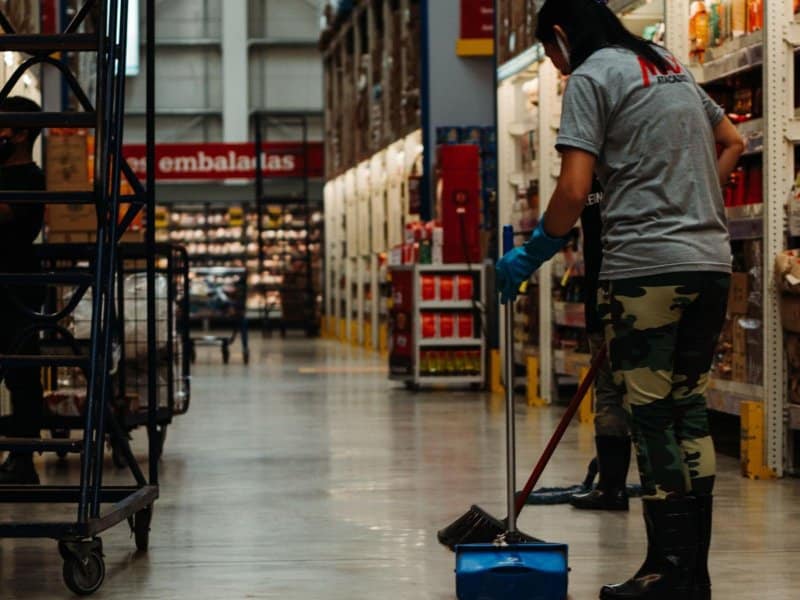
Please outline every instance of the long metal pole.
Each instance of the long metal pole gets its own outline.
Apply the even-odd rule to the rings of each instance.
[[[517,533],[516,491],[515,411],[514,392],[514,373],[515,367],[513,358],[514,346],[514,307],[513,302],[509,302],[503,306],[505,351],[504,356],[504,380],[506,404],[507,502],[507,512],[508,518],[507,529],[509,533]],[[503,254],[508,253],[514,248],[513,226],[505,225],[503,231]]]
[[[155,14],[155,0],[147,0],[146,31],[146,130],[147,178],[146,183],[147,199],[146,214],[148,226],[146,232],[147,260],[147,307],[148,321],[147,325],[148,347],[148,399],[149,480],[151,485],[158,485],[158,461],[159,443],[157,439],[157,374],[156,337],[157,333],[156,322],[155,273],[155,187],[156,183],[155,162]]]

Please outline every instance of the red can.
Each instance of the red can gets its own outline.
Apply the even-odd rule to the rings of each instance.
[[[454,276],[446,276],[444,275],[439,277],[439,299],[443,301],[449,301],[453,300],[454,296]]]
[[[457,280],[458,294],[458,299],[464,301],[472,300],[474,293],[474,281],[472,276],[459,275]]]
[[[433,338],[437,336],[437,319],[435,313],[422,313],[421,317],[422,323],[422,338]]]
[[[460,338],[474,338],[474,316],[471,314],[460,314],[458,320],[458,333]]]
[[[421,295],[423,301],[432,301],[436,300],[436,281],[434,276],[426,275],[421,277]]]
[[[455,316],[452,314],[444,313],[439,315],[439,333],[441,338],[451,338],[455,337]]]

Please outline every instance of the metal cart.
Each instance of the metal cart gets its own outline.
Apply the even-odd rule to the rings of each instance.
[[[190,299],[189,306],[189,316],[191,320],[202,322],[204,335],[191,338],[189,347],[192,362],[196,361],[196,347],[201,346],[220,346],[224,363],[228,365],[230,358],[230,348],[239,336],[241,340],[244,365],[249,363],[249,355],[248,327],[246,307],[247,297],[247,271],[243,268],[213,267],[194,267],[190,269],[189,280]],[[211,322],[218,323],[232,323],[233,328],[230,336],[214,335],[210,333]]]
[[[112,348],[114,363],[112,370],[112,395],[113,411],[122,430],[128,433],[147,424],[148,373],[146,257],[147,247],[143,244],[122,244],[119,248],[117,265],[115,320]],[[189,312],[188,283],[188,258],[185,248],[176,245],[158,244],[156,248],[156,286],[157,377],[156,392],[157,399],[158,457],[162,455],[168,427],[175,416],[188,412],[190,398],[189,328],[187,316]],[[80,429],[86,398],[86,382],[79,368],[52,368],[46,373],[45,416],[43,428],[49,430],[53,439],[69,439],[70,431]],[[88,294],[75,308],[66,323],[74,339],[67,340],[52,334],[46,334],[40,345],[45,354],[70,353],[75,345],[87,349],[89,345],[91,298]],[[67,272],[89,264],[94,252],[94,246],[82,244],[54,244],[37,247],[42,272]],[[52,314],[64,310],[75,291],[72,286],[58,286],[50,289],[46,301],[46,311]],[[109,441],[114,464],[121,468],[127,466],[122,450],[112,437]],[[67,454],[62,450],[57,453],[63,458]]]
[[[157,365],[155,320],[148,319],[148,382],[147,423],[149,448],[148,477],[142,472],[113,413],[111,384],[114,301],[119,238],[144,208],[149,224],[155,221],[155,120],[155,37],[154,0],[146,0],[146,66],[147,182],[144,188],[122,157],[128,8],[128,0],[85,0],[64,32],[56,34],[20,35],[0,10],[0,52],[21,52],[30,56],[16,70],[0,93],[0,100],[7,98],[29,69],[41,66],[57,69],[80,105],[78,112],[0,113],[0,127],[19,128],[87,127],[95,129],[94,186],[90,192],[17,191],[0,193],[0,201],[21,204],[62,204],[94,206],[97,216],[96,244],[86,267],[35,273],[0,273],[0,287],[8,299],[19,298],[25,288],[47,289],[52,286],[73,285],[73,296],[61,312],[49,313],[16,303],[20,318],[31,324],[17,342],[16,350],[45,333],[70,341],[71,353],[48,354],[36,353],[0,355],[0,377],[12,368],[81,368],[88,385],[80,439],[28,439],[0,438],[0,451],[77,453],[81,458],[79,485],[59,486],[3,486],[1,503],[75,504],[75,520],[55,522],[12,521],[0,523],[0,537],[58,539],[65,583],[76,594],[89,595],[101,587],[106,573],[100,533],[127,520],[135,535],[137,549],[147,551],[154,503],[159,495],[157,449],[159,444],[155,382]],[[134,481],[130,486],[111,486],[103,484],[104,442],[107,432],[118,443],[129,464]],[[89,348],[82,348],[63,323],[91,289],[92,294]],[[96,56],[95,101],[91,101],[63,57],[70,52]],[[155,315],[156,300],[153,292],[155,279],[154,230],[149,228],[146,258],[148,315]],[[124,175],[134,190],[133,196],[122,198],[120,182]]]

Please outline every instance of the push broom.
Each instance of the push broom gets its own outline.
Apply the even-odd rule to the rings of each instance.
[[[517,519],[579,408],[606,357],[605,347],[594,357],[589,371],[573,397],[522,491],[516,494],[515,410],[513,383],[514,370],[513,349],[513,332],[514,326],[512,305],[507,304],[504,309],[505,347],[504,368],[506,411],[507,495],[507,519],[500,520],[476,505],[451,524],[438,532],[437,536],[440,543],[452,550],[458,545],[487,543],[514,544],[540,541],[518,530]],[[504,229],[504,253],[513,247],[513,229],[507,225]]]

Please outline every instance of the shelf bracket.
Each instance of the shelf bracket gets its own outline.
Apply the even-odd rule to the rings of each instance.
[[[790,142],[796,144],[800,144],[800,119],[795,119],[790,120],[786,126],[786,139]]]
[[[793,21],[785,25],[784,34],[784,38],[787,43],[795,48],[800,47],[800,21]]]

